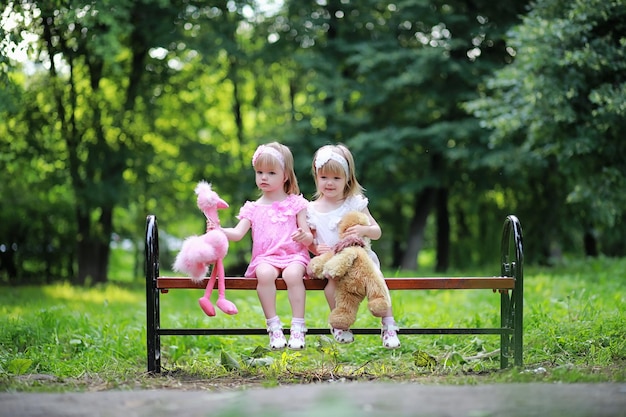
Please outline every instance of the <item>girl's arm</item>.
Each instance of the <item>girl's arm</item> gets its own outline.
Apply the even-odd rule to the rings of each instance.
[[[307,221],[306,210],[305,208],[298,213],[296,218],[297,222],[298,230],[291,235],[293,240],[302,244],[308,248],[313,244],[314,238]]]
[[[382,235],[382,231],[379,225],[368,210],[367,206],[362,212],[368,216],[370,223],[371,224],[367,226],[363,225],[354,225],[347,229],[348,234],[355,234],[360,237],[364,237],[368,238],[372,240],[378,240]]]
[[[318,243],[316,237],[316,232],[312,230],[312,234],[313,238],[312,242],[308,247],[309,252],[314,256],[316,256],[320,254],[318,248]]]
[[[332,251],[331,247],[325,244],[321,244],[317,241],[316,232],[312,231],[313,240],[311,244],[310,244],[308,248],[311,253],[315,256],[317,256]]]
[[[244,218],[240,220],[238,224],[234,227],[230,228],[220,228],[224,233],[229,241],[238,241],[242,239],[246,234],[250,228],[251,224],[250,220]]]

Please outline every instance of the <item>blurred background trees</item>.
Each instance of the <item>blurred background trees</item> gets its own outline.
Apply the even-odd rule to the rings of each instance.
[[[371,211],[383,226],[383,238],[375,244],[386,269],[417,270],[427,261],[437,272],[489,264],[498,270],[500,232],[505,215],[517,214],[525,231],[527,261],[547,264],[562,256],[624,256],[626,151],[622,135],[626,111],[625,86],[626,2],[597,0],[514,2],[413,0],[399,2],[322,0],[314,2],[230,1],[157,0],[12,1],[2,10],[0,40],[0,165],[2,169],[0,223],[0,283],[17,283],[65,280],[81,285],[107,281],[112,246],[126,245],[136,258],[135,275],[141,276],[145,215],[158,214],[164,244],[203,231],[204,219],[195,205],[193,189],[200,179],[208,179],[232,207],[221,214],[223,224],[231,225],[244,200],[257,197],[249,158],[258,144],[278,140],[293,148],[301,189],[307,198],[314,194],[310,160],[315,150],[326,143],[344,142],[355,154],[359,179],[367,189]],[[250,239],[231,245],[226,267],[235,275],[247,261]],[[164,250],[163,269],[172,263]]]

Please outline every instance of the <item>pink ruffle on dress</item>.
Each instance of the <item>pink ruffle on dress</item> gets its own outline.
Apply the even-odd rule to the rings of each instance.
[[[309,251],[303,244],[293,241],[291,236],[297,229],[297,214],[301,211],[306,209],[308,202],[302,195],[289,195],[285,200],[267,205],[260,204],[256,202],[247,201],[239,211],[238,219],[247,219],[251,222],[252,246],[252,254],[250,263],[245,273],[245,277],[255,277],[256,268],[262,263],[267,263],[281,270],[285,268],[290,264],[296,262],[306,266],[310,260]]]

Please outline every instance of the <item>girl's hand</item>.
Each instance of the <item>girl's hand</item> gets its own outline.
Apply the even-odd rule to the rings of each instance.
[[[370,226],[367,226],[358,224],[356,225],[351,226],[344,232],[344,237],[355,237],[359,238],[363,237],[367,237],[368,231],[369,233]]]
[[[308,232],[304,232],[301,228],[298,228],[296,232],[293,233],[291,237],[294,241],[302,244],[307,247],[311,245],[312,244],[314,239],[312,233]]]
[[[318,244],[317,247],[317,254],[320,255],[332,251],[332,248],[329,246],[325,244]]]

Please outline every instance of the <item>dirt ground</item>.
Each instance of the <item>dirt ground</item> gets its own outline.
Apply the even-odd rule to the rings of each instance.
[[[255,388],[214,391],[161,389],[87,392],[83,393],[0,393],[0,417],[26,417],[121,416],[125,417],[146,416],[154,417],[163,416],[193,417],[198,416],[225,417],[253,415],[257,417],[316,417],[328,415],[333,417],[362,416],[375,417],[407,416],[442,417],[446,416],[489,417],[493,416],[524,417],[534,416],[547,417],[626,417],[626,384],[549,384],[543,383],[451,386],[447,385],[427,385],[411,383],[349,382],[292,385],[269,388]]]

